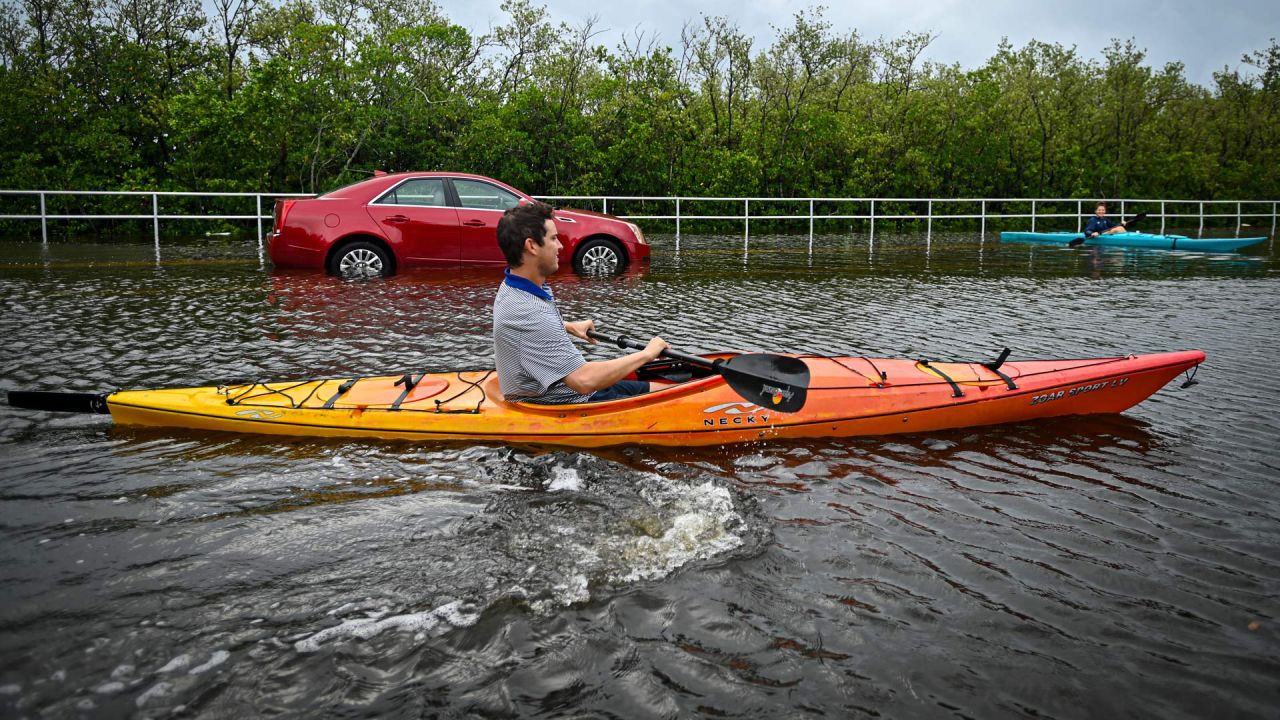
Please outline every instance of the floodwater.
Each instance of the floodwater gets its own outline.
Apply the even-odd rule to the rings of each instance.
[[[298,439],[115,427],[104,417],[0,409],[0,717],[896,717],[1275,717],[1280,704],[1280,412],[1280,265],[1272,245],[1228,255],[1004,245],[972,234],[889,237],[804,236],[728,237],[656,237],[652,267],[611,279],[553,278],[564,315],[640,336],[658,332],[683,351],[761,350],[989,361],[1008,345],[1016,358],[1087,357],[1199,347],[1209,355],[1192,388],[1170,385],[1126,414],[894,437],[672,449],[620,448],[586,452],[531,447]],[[488,319],[497,273],[422,273],[358,283],[261,267],[254,240],[166,242],[158,264],[152,246],[3,243],[0,286],[0,388],[87,391],[490,366]]]

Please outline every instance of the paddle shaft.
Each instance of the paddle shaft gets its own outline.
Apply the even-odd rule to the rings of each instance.
[[[690,364],[708,368],[722,377],[737,394],[749,402],[782,412],[798,412],[805,404],[810,376],[808,366],[798,358],[767,354],[736,355],[727,359],[713,360],[668,349],[662,351],[661,356]],[[619,348],[644,349],[646,344],[621,336],[611,337],[590,330],[586,333],[590,338],[616,344]]]
[[[616,336],[608,336],[589,329],[586,334],[593,339],[617,345],[619,348],[641,350],[646,348],[647,344],[620,335]],[[661,356],[709,368],[716,368],[716,361],[712,361],[702,357],[685,353],[668,348],[662,351]]]

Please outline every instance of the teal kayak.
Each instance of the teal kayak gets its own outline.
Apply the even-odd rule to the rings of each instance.
[[[1104,235],[1086,239],[1080,247],[1097,246],[1130,247],[1205,252],[1230,252],[1266,241],[1267,237],[1235,238],[1210,238],[1200,239],[1177,235],[1163,235],[1133,232]],[[1065,245],[1084,236],[1080,232],[1001,232],[1001,242],[1045,243]]]

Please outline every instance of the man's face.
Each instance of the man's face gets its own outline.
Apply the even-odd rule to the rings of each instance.
[[[1100,218],[1105,217],[1107,211],[1105,206],[1098,205],[1095,210],[1095,215]]]
[[[533,259],[541,275],[551,275],[559,269],[559,254],[562,248],[555,222],[547,218],[544,225],[545,233],[542,246],[537,245],[532,239],[526,240],[526,249],[531,247],[534,255]]]

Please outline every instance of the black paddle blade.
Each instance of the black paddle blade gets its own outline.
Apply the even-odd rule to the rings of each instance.
[[[810,374],[807,365],[797,358],[765,354],[737,355],[714,365],[732,389],[745,399],[767,409],[783,412],[795,412],[800,410],[806,402]]]
[[[110,414],[106,400],[108,393],[76,393],[33,391],[9,391],[8,396],[8,404],[13,407],[47,411]]]
[[[1074,238],[1068,242],[1068,246],[1073,248],[1078,246],[1084,243],[1088,236],[1081,236],[1083,237]]]

